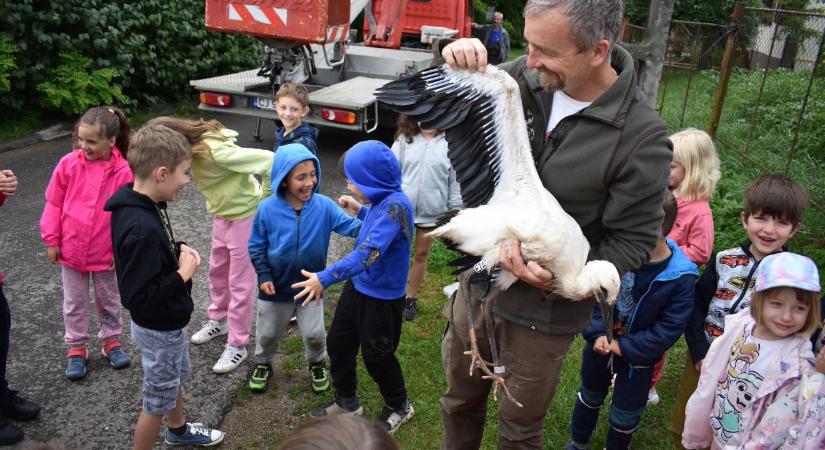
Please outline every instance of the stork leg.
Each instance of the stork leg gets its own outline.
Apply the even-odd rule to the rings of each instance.
[[[470,350],[463,353],[471,357],[469,376],[473,376],[473,371],[477,368],[483,372],[482,379],[493,381],[493,395],[496,400],[499,387],[504,391],[506,397],[520,408],[524,406],[512,396],[503,377],[504,367],[499,364],[498,357],[498,350],[495,339],[492,318],[489,313],[492,302],[501,292],[494,283],[494,287],[481,301],[481,311],[485,320],[485,326],[494,362],[490,363],[482,358],[479,351],[476,332],[474,326],[475,322],[472,313],[472,307],[470,296],[469,280],[472,274],[469,270],[459,274],[459,283],[466,310],[470,345]],[[495,371],[491,371],[489,367],[493,367]]]

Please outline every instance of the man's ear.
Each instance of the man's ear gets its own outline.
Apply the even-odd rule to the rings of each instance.
[[[591,66],[596,67],[600,66],[609,58],[610,50],[610,45],[609,41],[605,40],[601,40],[590,50],[591,54]]]

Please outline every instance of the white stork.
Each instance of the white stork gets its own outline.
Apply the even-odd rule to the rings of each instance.
[[[504,240],[514,238],[520,241],[524,261],[534,261],[554,275],[552,289],[554,293],[574,301],[595,297],[600,305],[610,340],[612,329],[612,308],[620,287],[620,276],[612,263],[600,260],[587,261],[589,245],[579,226],[542,184],[533,161],[518,85],[506,72],[490,65],[485,72],[454,70],[445,64],[424,70],[413,76],[392,82],[377,90],[376,97],[421,124],[421,128],[445,130],[449,148],[448,154],[460,185],[465,208],[430,234],[452,241],[461,251],[482,258],[475,271],[491,270],[499,263],[499,249]],[[511,397],[501,376],[490,372],[487,366],[497,366],[497,352],[492,341],[494,365],[480,359],[470,316],[471,372],[478,367]],[[495,277],[494,289],[482,302],[482,306],[518,280],[512,273],[500,269]],[[470,315],[468,288],[469,270],[461,282]]]

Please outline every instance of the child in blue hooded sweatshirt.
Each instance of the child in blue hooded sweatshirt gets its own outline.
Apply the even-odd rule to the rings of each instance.
[[[335,398],[327,407],[313,410],[311,416],[342,414],[362,415],[356,391],[356,357],[360,348],[367,371],[379,387],[385,404],[377,422],[391,434],[412,417],[414,410],[407,397],[402,371],[395,353],[400,339],[413,225],[413,206],[401,188],[401,170],[397,159],[386,145],[377,141],[366,141],[357,144],[347,151],[339,164],[353,197],[342,196],[338,203],[364,221],[351,253],[327,269],[317,273],[301,271],[308,279],[292,286],[303,290],[294,298],[306,298],[305,304],[319,298],[329,285],[348,280],[337,304],[327,339]]]
[[[290,286],[303,279],[300,269],[319,271],[325,268],[331,231],[354,238],[361,226],[361,221],[344,213],[331,199],[317,192],[321,174],[319,160],[303,144],[289,144],[279,148],[273,159],[271,175],[272,196],[263,200],[257,208],[248,245],[249,253],[258,278],[259,293],[257,305],[256,330],[255,367],[249,381],[249,388],[254,392],[264,392],[272,375],[271,362],[291,317],[297,315],[297,323],[304,342],[313,392],[323,392],[330,387],[328,373],[324,363],[326,358],[324,310],[321,300],[299,306],[293,298],[299,291]]]

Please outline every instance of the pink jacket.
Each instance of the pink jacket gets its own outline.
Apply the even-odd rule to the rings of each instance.
[[[41,236],[47,247],[60,247],[62,265],[80,271],[100,271],[107,270],[113,257],[110,227],[110,213],[103,210],[104,204],[115,191],[123,185],[133,181],[133,177],[126,160],[117,148],[113,148],[109,161],[99,160],[89,161],[81,150],[75,150],[61,158],[54,171],[45,193],[46,203],[40,222]]]
[[[771,449],[794,450],[817,450],[825,448],[825,375],[812,370],[803,376],[799,383],[799,388],[773,403],[767,411],[758,427],[751,432],[747,443],[740,448],[750,450],[767,450]]]
[[[713,341],[704,360],[697,388],[688,401],[685,412],[685,423],[682,435],[682,446],[687,449],[709,448],[713,440],[713,432],[709,421],[715,400],[718,381],[727,369],[731,350],[735,341],[744,333],[746,328],[755,324],[748,307],[735,314],[726,316],[724,333]],[[806,336],[797,334],[783,340],[783,345],[780,349],[781,360],[778,369],[766,376],[750,406],[743,412],[740,419],[742,448],[748,448],[754,437],[758,433],[761,422],[771,408],[780,408],[784,398],[795,398],[798,394],[800,377],[812,370],[814,359],[811,342]],[[777,448],[778,446],[754,448]]]
[[[712,253],[714,241],[714,227],[712,214],[707,200],[685,201],[676,196],[678,209],[676,221],[668,237],[676,243],[694,264],[698,266],[707,263]]]

